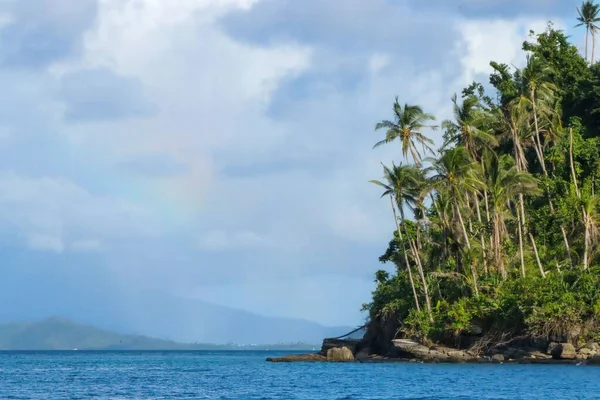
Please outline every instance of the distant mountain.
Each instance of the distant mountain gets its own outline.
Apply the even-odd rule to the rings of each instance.
[[[0,350],[145,350],[254,350],[265,349],[300,350],[311,349],[316,345],[310,345],[298,343],[257,347],[253,346],[246,346],[242,347],[231,345],[192,344],[178,343],[173,341],[161,340],[139,335],[124,335],[90,326],[75,323],[63,318],[54,317],[38,322],[0,324]]]
[[[299,342],[320,344],[323,338],[339,336],[350,331],[355,327],[327,327],[314,322],[290,318],[270,317],[250,312],[200,301],[177,297],[160,291],[130,292],[107,292],[87,286],[76,286],[70,291],[64,290],[58,294],[51,291],[52,285],[39,286],[36,295],[45,301],[31,301],[27,296],[12,290],[0,291],[0,323],[27,320],[32,321],[41,320],[53,315],[59,315],[74,321],[99,327],[123,334],[136,334],[183,343],[248,344],[293,343]]]

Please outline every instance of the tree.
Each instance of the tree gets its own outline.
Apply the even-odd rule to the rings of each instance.
[[[438,191],[445,192],[453,199],[453,210],[454,220],[458,222],[460,231],[463,237],[466,249],[470,252],[472,248],[461,209],[465,203],[465,193],[475,191],[479,188],[483,187],[483,183],[478,180],[476,173],[477,164],[471,159],[469,154],[465,147],[461,146],[457,146],[444,152],[439,159],[432,160],[432,165],[430,170],[433,174],[431,177],[432,186]],[[471,273],[473,281],[473,285],[476,295],[479,291],[477,280],[477,272],[474,263],[471,263]]]
[[[435,129],[436,125],[427,125],[427,121],[434,121],[435,117],[431,114],[425,113],[421,107],[417,105],[411,105],[405,104],[403,108],[399,103],[397,96],[393,105],[394,121],[384,120],[376,124],[375,130],[385,130],[385,138],[374,145],[374,148],[392,142],[396,140],[400,140],[402,147],[402,155],[408,161],[408,152],[416,166],[421,166],[422,156],[416,146],[421,145],[423,152],[430,151],[433,155],[433,150],[430,146],[434,142],[426,137],[422,130],[426,128]]]
[[[595,24],[600,21],[599,14],[599,5],[590,0],[587,0],[582,3],[581,7],[577,7],[577,11],[578,15],[577,20],[580,22],[574,27],[586,26],[586,35],[585,58],[587,61],[588,57],[588,50],[589,34],[591,33],[593,42],[592,49],[592,54],[591,63],[593,64],[594,60],[595,44],[595,34],[600,27]]]
[[[404,239],[398,220],[396,212],[396,206],[400,212],[403,224],[404,224],[404,217],[403,206],[411,208],[415,202],[414,188],[416,183],[417,178],[414,168],[402,165],[389,168],[384,165],[384,177],[385,183],[377,180],[369,181],[385,189],[381,197],[390,196],[391,200],[398,236],[402,244],[407,268],[417,310],[420,310],[418,299],[412,275],[412,272]],[[409,235],[407,235],[408,244],[415,261],[416,266],[422,281],[428,314],[431,321],[433,321],[431,309],[431,304],[428,291],[427,284],[417,250],[413,244]]]
[[[491,211],[493,216],[494,256],[495,264],[503,278],[507,279],[507,273],[505,267],[502,242],[507,234],[505,220],[510,216],[511,208],[520,219],[520,212],[517,203],[520,196],[526,194],[537,194],[537,180],[527,172],[518,169],[514,159],[509,155],[504,154],[499,157],[493,155],[486,160],[486,169],[487,187],[490,194]],[[518,229],[520,233],[519,249],[521,261],[523,259],[522,228],[521,223],[518,223]],[[524,264],[521,262],[521,273],[524,277]],[[541,272],[544,275],[543,269]]]

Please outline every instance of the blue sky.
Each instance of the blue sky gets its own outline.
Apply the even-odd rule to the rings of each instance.
[[[0,266],[0,289],[30,300],[76,292],[85,297],[82,287],[108,294],[153,289],[272,315],[304,318],[330,325],[360,323],[360,304],[368,301],[378,256],[384,251],[394,225],[386,204],[368,181],[381,175],[380,161],[399,160],[400,148],[370,149],[381,133],[372,132],[375,122],[389,117],[393,99],[419,104],[442,119],[449,117],[451,95],[475,79],[486,81],[490,59],[521,66],[524,58],[519,49],[530,28],[541,31],[550,19],[571,34],[577,2],[562,0],[439,0],[427,2],[414,0],[7,0],[0,3],[0,167],[0,250],[5,255]],[[582,32],[574,31],[574,42],[583,49]],[[17,299],[5,296],[4,306],[18,307]]]

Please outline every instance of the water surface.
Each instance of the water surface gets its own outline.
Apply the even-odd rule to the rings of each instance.
[[[386,364],[291,363],[266,363],[264,358],[283,354],[278,352],[205,352],[94,352],[73,351],[69,352],[0,352],[0,399],[292,399],[445,399],[449,400],[488,399],[600,399],[600,368],[579,366],[434,364],[400,363]]]

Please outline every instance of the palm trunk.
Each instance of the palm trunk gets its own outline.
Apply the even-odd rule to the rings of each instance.
[[[569,128],[569,137],[570,145],[569,150],[570,166],[573,183],[576,192],[577,198],[581,198],[580,192],[579,192],[577,179],[574,166],[573,145],[573,133],[572,128]]]
[[[529,233],[529,237],[534,251],[534,253],[538,267],[542,277],[545,279],[546,275],[540,260],[537,248],[533,234]]]
[[[595,55],[595,30],[592,30],[592,52],[591,63],[593,66]]]
[[[404,242],[402,233],[399,224],[393,198],[391,195],[390,199],[397,230],[400,240],[402,243],[403,251],[406,265],[412,290],[417,311],[420,311],[420,307],[416,290],[413,279],[411,267],[409,261],[406,247]]]
[[[458,206],[455,201],[455,209],[459,220],[466,244],[468,250],[470,251],[471,247],[467,232],[461,212]],[[479,294],[478,281],[476,267],[472,259],[471,261],[471,274],[472,274],[474,290],[477,297]]]
[[[589,231],[590,231],[589,226],[589,224],[587,219],[586,217],[585,224],[584,246],[583,265],[584,272],[586,269],[587,271],[589,260],[588,260],[590,236]]]
[[[588,51],[589,33],[589,28],[586,28],[586,35],[585,52],[585,58],[587,62],[588,60]]]
[[[429,318],[432,323],[434,323],[431,308],[431,304],[429,296],[427,283],[422,266],[419,253],[414,242],[410,237],[405,225],[403,223],[407,237],[411,250],[416,261],[417,267],[420,277],[422,281],[423,289],[426,301],[426,305]]]
[[[484,271],[486,275],[489,273],[487,264],[486,249],[484,237],[483,233],[481,231],[480,235],[480,239],[482,250],[482,257],[484,269]],[[482,219],[481,215],[479,202],[478,197],[479,196],[475,195],[475,199],[477,214],[478,221],[481,225]]]
[[[520,212],[518,208],[517,209],[517,215],[518,229],[519,251],[520,262],[521,270],[521,274],[524,279],[526,275],[523,250],[523,241],[522,237],[523,233],[521,212]]]
[[[538,156],[544,175],[547,175],[547,171],[546,169],[541,140],[539,132],[539,127],[538,122],[536,105],[535,98],[535,91],[532,89],[530,93],[530,100],[532,104],[532,108],[534,120],[535,136],[535,145],[537,149]]]
[[[493,220],[493,235],[494,247],[493,245],[494,260],[496,267],[500,273],[503,279],[507,279],[507,275],[501,250],[501,241],[502,243],[501,234],[502,236],[501,227],[501,217],[498,211],[494,211]]]

